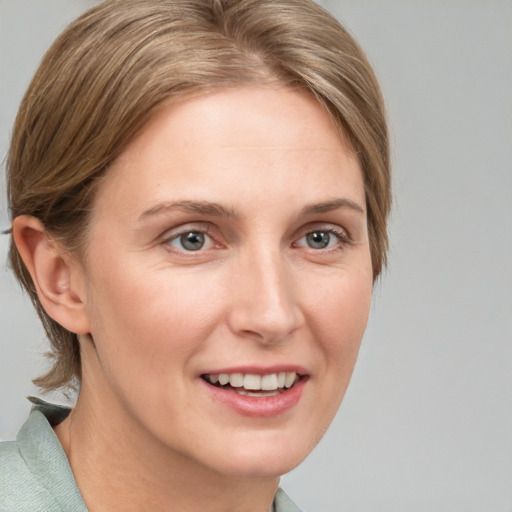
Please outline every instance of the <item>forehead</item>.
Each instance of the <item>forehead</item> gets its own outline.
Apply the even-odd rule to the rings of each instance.
[[[349,143],[323,106],[308,93],[283,87],[246,86],[219,90],[203,95],[190,97],[164,107],[156,113],[110,167],[100,189],[112,200],[124,194],[132,203],[146,199],[158,200],[159,196],[189,194],[194,190],[197,195],[209,195],[216,201],[242,199],[241,194],[266,197],[269,188],[279,190],[282,196],[310,195],[321,191],[326,195],[331,190],[341,187],[355,199],[364,200],[361,171],[357,157]]]

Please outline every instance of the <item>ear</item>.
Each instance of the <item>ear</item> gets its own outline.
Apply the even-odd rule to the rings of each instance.
[[[39,219],[25,214],[14,219],[12,227],[14,241],[22,259],[31,276],[41,303],[47,314],[66,329],[77,334],[86,334],[90,332],[89,322],[85,305],[85,282],[82,264],[51,237]]]

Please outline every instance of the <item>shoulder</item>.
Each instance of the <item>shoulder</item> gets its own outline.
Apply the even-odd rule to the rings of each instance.
[[[275,496],[274,501],[274,505],[273,512],[302,512],[299,508],[280,487]]]
[[[52,505],[53,501],[47,490],[41,486],[29,468],[21,453],[19,443],[14,441],[0,443],[0,467],[3,469],[0,472],[0,512],[12,512],[33,511],[37,507]]]
[[[0,512],[66,511],[71,510],[78,512],[87,511],[78,489],[66,456],[50,424],[69,413],[69,410],[40,403],[34,407],[28,419],[18,433],[16,441],[0,442]]]

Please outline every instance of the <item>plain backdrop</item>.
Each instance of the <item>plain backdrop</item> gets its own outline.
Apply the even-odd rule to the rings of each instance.
[[[342,20],[363,46],[376,69],[386,97],[392,127],[396,201],[391,225],[392,246],[389,269],[375,290],[372,315],[353,379],[336,421],[314,452],[301,466],[283,479],[282,485],[300,505],[311,512],[365,511],[512,512],[512,2],[508,0],[324,0],[323,4]],[[17,106],[44,51],[67,23],[92,3],[82,0],[0,0],[0,158],[4,159]],[[29,380],[44,369],[45,338],[29,303],[6,268],[8,236],[0,235],[0,405],[0,439],[13,438],[30,410],[25,396],[38,393]],[[9,228],[4,194],[1,198],[0,229]]]

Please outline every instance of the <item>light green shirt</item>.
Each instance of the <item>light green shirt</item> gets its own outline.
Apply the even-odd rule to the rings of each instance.
[[[28,419],[19,432],[16,441],[0,443],[0,512],[58,512],[88,512],[73,476],[68,460],[62,447],[51,426],[61,422],[69,413],[69,409],[44,402],[38,399],[30,399],[35,404]],[[274,498],[274,512],[300,512],[300,510],[280,488]]]

